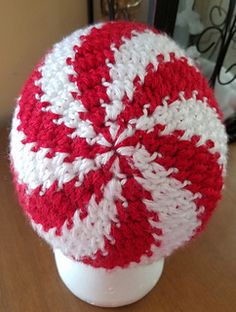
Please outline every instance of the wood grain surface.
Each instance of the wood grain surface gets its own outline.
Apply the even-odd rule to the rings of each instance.
[[[52,253],[50,249],[33,231],[26,220],[17,202],[13,188],[9,171],[8,153],[7,149],[8,129],[0,129],[0,261],[0,312],[85,312],[108,311],[177,312],[236,312],[236,144],[230,146],[228,172],[223,199],[218,206],[217,210],[204,233],[195,241],[175,253],[166,260],[163,274],[158,284],[146,297],[134,304],[120,308],[104,309],[92,306],[79,300],[68,291],[61,281],[57,273]]]

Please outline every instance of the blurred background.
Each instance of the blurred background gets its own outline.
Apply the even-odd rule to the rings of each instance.
[[[39,1],[21,0],[0,0],[0,167],[0,312],[78,312],[101,311],[101,309],[92,307],[72,296],[59,280],[52,254],[44,242],[37,237],[28,224],[20,208],[13,188],[9,162],[9,140],[10,122],[15,103],[22,86],[38,61],[52,45],[79,28],[103,20],[122,19],[146,23],[168,33],[172,37],[193,57],[213,88],[224,115],[224,119],[230,143],[236,140],[236,135],[236,0],[83,0],[43,0]],[[236,142],[229,146],[227,175],[222,200],[205,233],[191,245],[180,250],[166,261],[168,268],[156,290],[135,305],[119,308],[119,311],[136,312],[141,311],[190,312],[236,312],[236,191]]]
[[[60,40],[74,30],[87,24],[87,0],[46,0],[36,1],[24,0],[6,1],[0,0],[0,36],[2,40],[0,47],[0,124],[5,122],[10,118],[15,103],[15,99],[19,93],[21,87],[37,62],[52,45],[54,43]]]

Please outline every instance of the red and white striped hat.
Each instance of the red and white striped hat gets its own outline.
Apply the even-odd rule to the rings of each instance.
[[[35,68],[22,90],[14,115],[11,134],[11,160],[17,192],[21,203],[35,230],[54,248],[59,248],[65,255],[96,267],[113,268],[117,266],[125,267],[132,263],[149,263],[166,256],[198,234],[204,227],[212,213],[221,194],[226,162],[227,140],[219,109],[211,90],[192,60],[168,36],[141,24],[124,22],[111,22],[88,27],[77,31],[55,45]]]

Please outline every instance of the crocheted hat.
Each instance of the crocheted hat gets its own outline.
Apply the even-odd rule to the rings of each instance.
[[[150,263],[168,255],[202,231],[212,213],[221,194],[226,162],[227,140],[219,109],[211,90],[192,60],[168,36],[141,24],[124,22],[111,22],[88,27],[75,32],[54,46],[35,68],[22,90],[14,115],[11,134],[11,160],[15,183],[20,202],[37,233],[54,248],[59,248],[65,255],[93,266],[106,268],[125,267],[132,263]]]

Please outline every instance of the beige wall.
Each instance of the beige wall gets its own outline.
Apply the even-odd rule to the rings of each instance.
[[[87,24],[87,15],[86,0],[42,0],[38,1],[22,0],[9,1],[0,0],[0,36],[1,40],[0,49],[0,122],[9,117],[14,106],[15,100],[23,83],[37,62],[47,49],[54,43],[77,28]]]

